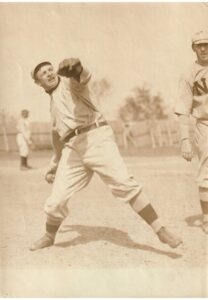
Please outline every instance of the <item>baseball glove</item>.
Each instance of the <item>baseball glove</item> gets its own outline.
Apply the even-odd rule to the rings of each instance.
[[[54,182],[57,168],[58,166],[59,165],[55,163],[51,163],[46,173],[45,174],[45,179],[49,184],[50,182],[50,184]]]
[[[70,58],[68,59],[64,59],[59,65],[58,71],[57,73],[62,76],[69,78],[70,77],[78,77],[81,73],[83,69],[83,68],[79,59],[77,58]]]

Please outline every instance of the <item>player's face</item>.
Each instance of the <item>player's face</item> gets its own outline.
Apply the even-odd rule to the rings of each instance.
[[[49,91],[55,87],[58,83],[58,76],[55,71],[52,65],[45,65],[40,68],[36,75],[36,79],[37,83],[41,86],[47,91]]]
[[[27,112],[23,112],[22,115],[23,118],[28,118],[29,117],[29,113]]]
[[[199,63],[208,65],[208,43],[203,43],[205,44],[195,44],[193,47],[193,48],[196,53]]]

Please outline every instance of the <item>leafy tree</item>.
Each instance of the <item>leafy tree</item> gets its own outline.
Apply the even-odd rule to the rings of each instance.
[[[126,122],[128,121],[135,120],[137,116],[136,117],[137,111],[137,109],[136,104],[133,97],[130,96],[125,99],[125,104],[119,110],[119,114],[122,120]]]
[[[165,119],[167,118],[167,114],[166,110],[167,110],[164,104],[163,100],[159,94],[153,97],[153,101],[154,113],[155,119]]]
[[[164,102],[162,98],[159,94],[155,96],[152,96],[151,93],[150,88],[144,86],[142,87],[135,87],[133,90],[133,96],[130,96],[125,99],[125,101],[124,105],[120,108],[119,113],[120,116],[123,121],[130,120],[128,121],[149,120],[162,119],[166,118],[165,107]]]

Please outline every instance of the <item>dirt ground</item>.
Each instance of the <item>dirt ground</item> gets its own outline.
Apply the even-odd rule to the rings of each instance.
[[[44,202],[50,193],[51,187],[44,180],[44,173],[51,156],[51,151],[47,152],[32,152],[30,161],[35,169],[28,171],[19,171],[18,153],[0,153],[0,177],[1,199],[0,219],[1,245],[1,266],[0,279],[1,297],[201,297],[208,296],[207,285],[208,280],[207,267],[208,260],[207,251],[208,236],[204,234],[197,223],[200,219],[200,208],[198,199],[197,188],[194,182],[194,176],[197,160],[190,163],[183,161],[177,153],[157,155],[145,152],[124,157],[130,172],[139,181],[143,183],[152,203],[158,212],[165,225],[183,239],[183,246],[175,250],[171,249],[167,245],[161,244],[150,228],[133,212],[127,204],[121,203],[113,197],[108,189],[96,174],[89,186],[74,196],[69,203],[70,213],[58,233],[55,246],[33,252],[28,250],[29,245],[44,233],[45,215],[43,209]]]

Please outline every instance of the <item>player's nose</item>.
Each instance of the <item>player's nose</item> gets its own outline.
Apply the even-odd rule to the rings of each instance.
[[[52,70],[48,70],[46,74],[47,74],[47,77],[51,77],[53,75],[53,71]]]
[[[201,45],[200,49],[201,51],[205,51],[206,49],[207,48],[203,45]]]

